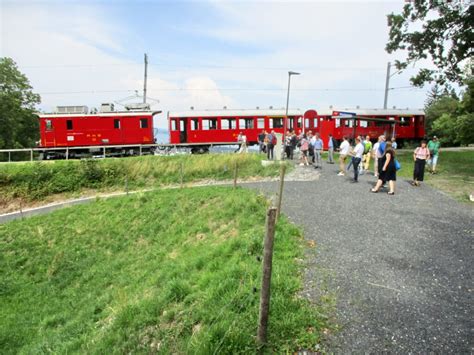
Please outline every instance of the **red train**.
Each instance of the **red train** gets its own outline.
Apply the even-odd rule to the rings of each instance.
[[[68,106],[58,107],[56,114],[39,114],[40,132],[40,147],[45,148],[84,147],[86,151],[95,146],[113,146],[154,144],[153,123],[153,116],[161,111],[153,112],[148,109],[141,109],[122,111],[114,111],[112,104],[103,104],[100,111],[89,113],[86,106]],[[83,154],[79,148],[70,151],[70,156]]]
[[[107,146],[109,151],[123,152],[123,145],[148,145],[154,143],[153,128],[153,117],[162,111],[151,112],[147,105],[137,105],[125,111],[114,111],[113,104],[103,104],[99,112],[88,113],[87,106],[70,106],[58,107],[55,114],[40,114],[40,148],[71,148],[71,155],[82,153],[76,148],[84,148],[83,151],[90,151],[92,147]],[[225,110],[203,111],[168,112],[169,138],[170,144],[188,147],[194,152],[207,152],[211,145],[224,145],[235,144],[239,133],[244,131],[249,144],[257,144],[257,135],[263,131],[282,133],[286,114],[285,110],[270,109],[260,110]],[[425,137],[425,121],[424,112],[420,110],[368,110],[354,109],[317,111],[311,109],[304,112],[297,110],[289,110],[288,115],[287,128],[297,132],[310,130],[314,133],[318,132],[326,143],[330,133],[337,140],[342,140],[342,136],[369,135],[374,139],[381,134],[396,137],[400,144],[407,140],[416,140]]]
[[[329,110],[325,111],[307,110],[304,114],[298,110],[290,110],[288,114],[287,128],[298,131],[310,131],[319,133],[326,143],[330,133],[335,139],[341,141],[343,136],[353,137],[360,134],[369,135],[374,139],[382,134],[390,137],[395,136],[401,145],[405,140],[415,140],[423,138],[425,134],[424,112],[420,110],[402,110],[398,109],[386,110],[371,110],[350,109],[346,110]],[[230,110],[206,111],[168,112],[170,144],[193,144],[193,150],[206,151],[211,143],[235,143],[240,132],[245,134],[250,145],[257,143],[257,136],[262,130],[269,131],[273,130],[278,133],[283,133],[285,110]]]

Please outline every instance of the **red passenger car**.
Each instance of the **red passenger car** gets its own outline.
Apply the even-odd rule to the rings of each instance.
[[[236,144],[239,133],[243,132],[246,136],[249,145],[256,144],[258,140],[258,136],[263,130],[269,132],[273,130],[277,133],[283,133],[284,118],[286,114],[286,110],[267,109],[269,110],[225,110],[202,111],[169,112],[168,116],[170,140],[170,144],[191,144],[193,151],[207,152],[211,144]],[[300,110],[288,110],[288,128],[302,129],[303,121],[305,117]],[[313,114],[309,113],[309,118],[313,119]]]
[[[352,138],[357,135],[370,136],[374,141],[379,135],[384,135],[388,138],[395,137],[402,145],[404,141],[417,140],[424,138],[425,134],[425,115],[422,110],[384,109],[346,109],[344,110],[334,110],[330,119],[325,120],[321,133],[323,140],[327,141],[330,132],[335,139],[340,141],[345,136]]]
[[[113,111],[93,113],[87,113],[87,108],[83,106],[69,106],[67,107],[59,107],[56,114],[39,114],[40,128],[40,147],[45,148],[74,147],[79,147],[113,145],[149,144],[154,143],[153,128],[153,115],[160,112],[142,111],[124,111],[126,112]]]

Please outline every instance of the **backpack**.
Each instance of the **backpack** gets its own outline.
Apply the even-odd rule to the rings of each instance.
[[[277,143],[277,139],[275,135],[272,135],[271,145],[272,143],[272,145],[276,145]]]

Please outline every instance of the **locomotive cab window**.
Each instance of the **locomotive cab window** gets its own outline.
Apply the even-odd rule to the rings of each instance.
[[[66,122],[67,126],[67,130],[72,130],[73,128],[73,121],[71,120],[67,120]]]
[[[318,118],[314,118],[314,122],[313,127],[316,128],[318,127]]]
[[[52,130],[52,121],[50,120],[46,120],[46,130]]]
[[[114,119],[114,129],[120,129],[120,119]]]
[[[199,128],[199,120],[197,119],[192,119],[191,122],[191,130],[198,130]]]
[[[140,121],[140,128],[148,128],[148,119],[146,118],[141,118]]]

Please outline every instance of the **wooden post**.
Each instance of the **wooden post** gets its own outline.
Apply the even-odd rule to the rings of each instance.
[[[286,164],[282,164],[280,168],[280,182],[278,199],[277,212],[277,217],[279,217],[280,216],[282,199],[284,183],[284,179],[286,168]]]
[[[277,210],[275,207],[271,207],[267,210],[266,223],[266,233],[264,243],[264,255],[262,271],[262,284],[260,300],[259,319],[257,338],[259,345],[263,345],[266,343],[267,335],[267,328],[269,315],[270,301],[270,289],[272,269],[273,241],[274,243],[275,225]]]
[[[69,149],[67,146],[66,151],[66,160],[70,159],[69,158]]]
[[[139,149],[139,154],[141,157],[142,153],[142,147],[140,144]]]
[[[8,152],[8,161],[11,162],[11,152]]]
[[[237,182],[238,170],[238,164],[236,160],[234,167],[234,180],[233,184],[234,190],[237,186]]]
[[[183,188],[184,172],[184,164],[182,160],[180,163],[180,184],[181,188]]]
[[[33,149],[31,149],[30,152],[30,161],[33,161]]]
[[[103,147],[103,158],[106,158],[106,149],[107,148]]]

